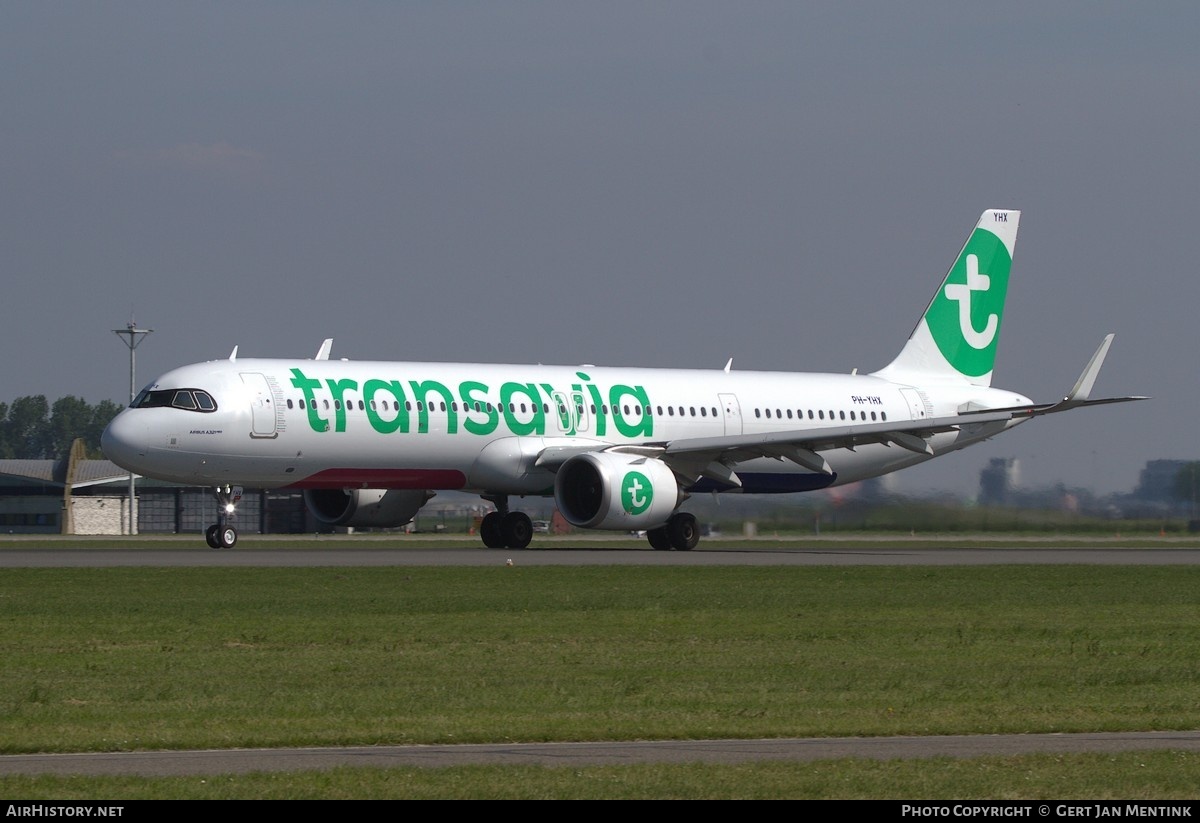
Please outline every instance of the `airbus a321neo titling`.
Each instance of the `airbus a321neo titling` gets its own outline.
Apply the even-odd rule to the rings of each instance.
[[[1113,336],[1107,335],[1072,390],[1057,402],[1041,404],[991,385],[1019,219],[1015,210],[985,210],[897,357],[871,374],[699,370],[422,362],[330,360],[330,339],[312,360],[230,358],[177,368],[154,380],[114,419],[103,435],[102,448],[111,461],[136,474],[215,489],[218,516],[206,535],[209,546],[229,548],[238,540],[232,517],[242,487],[300,489],[312,514],[324,523],[363,527],[406,525],[437,490],[472,491],[496,506],[480,523],[485,546],[523,548],[532,540],[531,518],[511,507],[513,498],[552,496],[564,519],[578,528],[645,532],[654,549],[692,550],[700,537],[695,517],[679,508],[690,495],[702,492],[761,494],[804,492],[883,475],[987,439],[1037,415],[1138,397],[1090,398],[1092,388]]]

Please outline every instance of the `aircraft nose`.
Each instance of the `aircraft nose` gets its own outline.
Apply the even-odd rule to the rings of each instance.
[[[126,410],[118,414],[108,425],[101,436],[101,448],[106,458],[121,467],[133,471],[138,471],[138,465],[145,456],[147,437],[147,426],[137,419],[137,415]]]

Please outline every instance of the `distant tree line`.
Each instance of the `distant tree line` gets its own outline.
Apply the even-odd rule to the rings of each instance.
[[[55,459],[67,456],[75,438],[83,438],[89,458],[101,458],[100,437],[106,426],[123,407],[112,401],[105,400],[93,405],[78,397],[68,396],[57,399],[51,406],[44,395],[18,397],[11,404],[0,402],[0,459]]]
[[[1191,503],[1194,507],[1200,500],[1200,462],[1193,461],[1183,465],[1177,473],[1173,485],[1173,491],[1176,498],[1182,501]],[[1194,511],[1193,517],[1197,515]]]

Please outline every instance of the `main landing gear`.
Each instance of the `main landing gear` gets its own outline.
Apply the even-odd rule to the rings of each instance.
[[[668,550],[689,551],[695,548],[699,541],[700,534],[696,519],[692,514],[684,512],[677,512],[671,516],[666,525],[647,531],[646,535],[649,543],[656,550]]]
[[[486,548],[507,548],[522,549],[528,546],[532,538],[532,523],[528,515],[522,512],[509,511],[507,495],[481,495],[484,499],[496,504],[497,511],[487,514],[483,519],[480,526],[480,536]]]
[[[238,538],[237,530],[228,522],[236,517],[236,505],[242,497],[242,487],[215,487],[214,492],[218,505],[217,523],[209,526],[205,533],[206,541],[210,548],[216,549],[227,548],[233,548]]]

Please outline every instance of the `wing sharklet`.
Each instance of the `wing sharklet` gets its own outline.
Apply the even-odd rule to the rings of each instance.
[[[1090,360],[1069,394],[1063,399],[1062,404],[1076,405],[1088,401],[1092,389],[1115,335],[1110,332],[1104,339]]]
[[[1150,399],[1145,396],[1125,396],[1091,399],[1090,395],[1115,335],[1110,332],[1103,340],[1091,358],[1070,392],[1060,401],[1053,403],[1045,403],[978,411],[972,409],[960,412],[964,416],[993,412],[1009,412],[1015,417],[1026,418],[1065,411],[1076,408]]]

